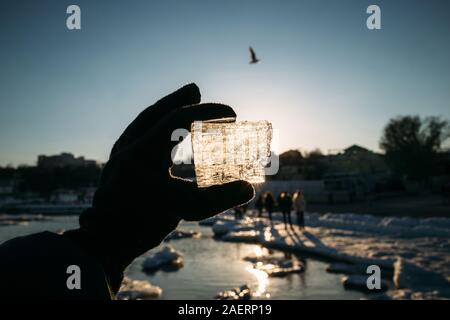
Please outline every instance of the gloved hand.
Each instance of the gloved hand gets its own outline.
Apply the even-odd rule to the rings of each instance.
[[[206,188],[198,188],[196,183],[171,176],[170,172],[172,148],[179,142],[171,142],[171,133],[178,128],[190,129],[192,121],[237,117],[231,107],[225,105],[212,103],[200,104],[200,93],[196,84],[189,84],[155,103],[143,111],[128,127],[114,145],[110,157],[103,170],[99,187],[95,194],[92,208],[84,212],[80,217],[80,230],[74,234],[69,232],[69,236],[79,242],[93,254],[99,258],[107,270],[121,271],[136,257],[159,244],[167,234],[176,228],[180,220],[199,220],[212,216],[225,210],[250,201],[254,195],[254,189],[248,182],[238,181]]]

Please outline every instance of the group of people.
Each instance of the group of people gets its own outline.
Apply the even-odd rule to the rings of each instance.
[[[258,216],[261,218],[264,210],[268,213],[269,220],[273,223],[273,213],[276,207],[282,212],[285,228],[293,226],[291,215],[293,208],[297,217],[297,222],[298,226],[302,229],[304,228],[304,214],[306,207],[306,202],[302,192],[300,191],[295,191],[292,195],[288,192],[281,192],[278,197],[276,201],[274,196],[272,192],[261,193],[256,200],[255,205],[258,212]]]

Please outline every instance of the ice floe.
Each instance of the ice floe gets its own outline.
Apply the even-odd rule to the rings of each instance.
[[[244,260],[252,263],[254,269],[265,272],[269,277],[280,277],[285,276],[289,274],[295,273],[299,273],[304,271],[304,266],[302,262],[295,259],[281,256],[267,255],[259,255],[257,256],[250,256],[244,257]]]
[[[275,259],[267,263],[257,262],[254,266],[254,268],[267,273],[269,277],[280,277],[285,276],[289,274],[295,273],[299,273],[304,271],[304,266],[297,261],[291,260],[279,260]]]
[[[257,242],[259,238],[259,232],[254,230],[242,230],[240,231],[231,231],[223,235],[222,239],[220,240],[231,242],[246,242],[250,243],[253,242]]]
[[[370,290],[368,287],[367,283],[368,277],[363,275],[350,275],[342,278],[342,282],[345,288],[355,290],[363,291],[367,292],[386,291],[389,287],[389,282],[383,279],[380,280],[380,289],[374,289]]]
[[[143,300],[154,299],[160,297],[162,293],[162,289],[160,287],[152,285],[150,282],[143,280],[134,280],[127,277],[124,277],[122,284],[119,291],[116,296],[116,300]]]
[[[251,299],[252,295],[252,291],[251,290],[247,285],[243,285],[243,286],[220,292],[215,296],[215,299],[222,300],[247,300]]]
[[[226,212],[207,218],[203,220],[199,221],[199,225],[207,226],[211,226],[215,224],[218,221],[233,221],[234,219],[234,217],[230,215],[231,211],[226,211]]]
[[[417,291],[424,292],[432,292],[439,293],[447,297],[450,297],[450,284],[446,278],[439,273],[428,270],[426,270],[403,259],[398,259],[394,266],[395,266],[394,272],[393,281],[397,289],[413,288]]]
[[[444,299],[439,292],[440,291],[434,290],[436,291],[422,292],[414,291],[410,289],[401,289],[399,290],[389,291],[384,295],[386,296],[380,296],[379,298],[393,299],[398,300],[435,300]]]
[[[168,242],[172,240],[182,239],[187,238],[197,239],[201,237],[201,233],[197,231],[191,230],[186,231],[182,230],[173,230],[164,240],[164,242]]]
[[[180,253],[170,246],[167,245],[162,247],[162,248],[146,257],[145,258],[142,265],[143,270],[147,272],[153,272],[162,269],[168,271],[173,270],[177,270],[183,266],[183,257],[181,253]]]

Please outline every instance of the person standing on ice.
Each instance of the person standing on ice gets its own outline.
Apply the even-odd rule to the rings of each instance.
[[[241,204],[242,214],[242,219],[246,214],[248,209],[248,205],[250,204],[246,203],[242,205]]]
[[[285,210],[285,214],[290,227],[293,228],[293,224],[292,222],[291,215],[293,204],[293,202],[292,197],[290,193],[285,193],[285,206],[286,206]]]
[[[234,212],[235,220],[241,220],[243,218],[242,207],[238,206],[234,208]]]
[[[297,223],[300,229],[304,229],[304,214],[306,207],[306,202],[302,192],[300,191],[296,191],[293,196],[293,202],[294,210],[296,211],[297,219]]]
[[[271,224],[273,227],[273,222],[272,215],[274,208],[275,203],[275,199],[272,193],[270,192],[266,192],[264,198],[264,206],[267,212],[268,212],[268,216]]]
[[[289,225],[292,228],[291,212],[292,208],[292,199],[291,195],[287,192],[282,192],[279,197],[279,207],[283,215],[283,218],[285,229],[287,229]]]
[[[262,217],[263,207],[264,209],[264,203],[263,194],[261,193],[258,197],[255,203],[255,207],[256,207],[258,213],[258,217]]]
[[[284,192],[282,192],[278,195],[277,200],[277,202],[279,210],[282,211],[283,204]]]

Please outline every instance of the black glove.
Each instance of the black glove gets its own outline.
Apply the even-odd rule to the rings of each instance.
[[[66,234],[100,259],[109,275],[122,271],[136,257],[159,244],[167,234],[176,228],[180,220],[199,220],[212,216],[225,210],[250,201],[254,195],[254,189],[248,182],[238,181],[206,188],[200,188],[193,182],[173,177],[170,173],[172,148],[179,142],[171,142],[171,133],[178,128],[190,129],[192,121],[236,117],[232,108],[225,105],[212,103],[200,104],[200,93],[196,84],[190,84],[163,98],[142,112],[128,127],[114,145],[110,157],[103,170],[99,187],[95,195],[92,208],[85,211],[80,217],[80,230],[70,231]]]

